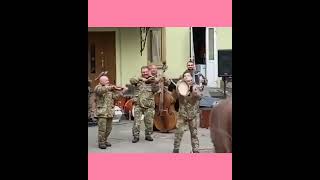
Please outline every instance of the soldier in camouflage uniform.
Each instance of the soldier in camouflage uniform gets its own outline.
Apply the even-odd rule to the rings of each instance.
[[[132,143],[135,143],[139,141],[140,128],[141,120],[142,115],[144,115],[145,133],[145,140],[149,141],[153,141],[153,138],[151,136],[153,129],[153,123],[155,111],[155,107],[154,94],[159,90],[159,86],[157,84],[154,79],[152,80],[149,79],[151,74],[147,66],[143,66],[141,69],[141,77],[139,78],[131,78],[130,81],[131,84],[136,86],[137,88],[136,94],[134,98],[133,99],[135,105],[134,118],[134,123],[132,131],[133,135],[133,138]]]
[[[127,89],[126,87],[122,92],[115,92],[114,90],[114,86],[113,86],[109,84],[109,80],[107,76],[104,75],[99,78],[99,83],[95,88],[94,90],[96,98],[96,114],[98,118],[98,138],[99,148],[104,149],[106,149],[106,147],[110,147],[111,145],[107,140],[109,135],[110,135],[112,128],[112,124],[114,113],[114,100],[118,99]]]
[[[184,128],[186,124],[187,126],[188,124],[191,136],[192,149],[193,153],[199,153],[199,141],[197,135],[197,125],[196,120],[197,120],[199,104],[202,94],[200,90],[200,87],[192,82],[192,78],[190,73],[186,72],[185,74],[184,72],[184,80],[189,84],[190,88],[190,94],[187,96],[182,96],[177,93],[178,98],[179,102],[179,110],[176,127],[177,127],[175,134],[174,143],[174,148],[173,152],[175,153],[179,153],[180,144],[184,133]]]
[[[194,76],[196,74],[202,77],[202,85],[207,85],[208,82],[206,77],[200,73],[201,72],[195,70],[195,66],[192,60],[191,60],[187,62],[187,70],[184,71],[184,73],[189,72],[191,76],[192,78],[193,76],[193,81],[195,81]],[[182,78],[183,78],[183,76],[179,77]],[[203,88],[202,86],[201,88]]]
[[[183,73],[183,74],[188,73],[190,73],[191,77],[192,77],[194,82],[195,82],[195,74],[197,74],[197,75],[202,77],[202,81],[198,83],[202,83],[202,86],[200,88],[202,91],[204,88],[204,86],[206,86],[208,82],[207,78],[198,71],[195,70],[195,66],[193,61],[192,60],[191,58],[187,63],[187,68]],[[197,127],[200,120],[200,109],[198,106],[197,110],[198,108],[197,119],[196,117]],[[184,78],[182,74],[180,77],[180,79],[183,79]],[[188,127],[186,127],[185,130],[188,130]],[[198,103],[199,105],[201,104],[199,103]]]
[[[158,73],[157,66],[153,64],[149,64],[151,65],[148,65],[148,68],[152,77],[153,75],[155,78],[155,82],[159,82],[160,81],[160,77]],[[164,75],[162,76],[164,81],[164,85],[167,89],[168,87],[171,83],[170,79],[166,77]]]

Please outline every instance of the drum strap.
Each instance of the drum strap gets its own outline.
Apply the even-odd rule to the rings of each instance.
[[[171,83],[172,83],[176,86],[178,85],[171,79],[170,78]]]

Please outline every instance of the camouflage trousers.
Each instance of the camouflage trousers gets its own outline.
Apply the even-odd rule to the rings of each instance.
[[[197,114],[196,119],[196,127],[199,127],[200,119],[200,114]],[[189,130],[189,126],[184,126],[184,130],[187,131]]]
[[[178,116],[176,128],[177,126],[177,128],[175,132],[174,145],[174,149],[179,150],[181,141],[185,130],[185,126],[188,125],[190,131],[191,137],[191,143],[193,152],[198,151],[199,149],[199,140],[197,136],[197,118],[191,119],[193,120],[188,120]]]
[[[109,135],[110,135],[112,128],[112,124],[113,118],[107,118],[99,117],[98,120],[98,141],[99,145],[106,145],[107,140]]]
[[[149,136],[152,134],[153,130],[153,123],[155,111],[154,108],[143,108],[138,105],[139,106],[135,106],[134,115],[134,123],[132,131],[134,137],[135,137],[139,138],[140,130],[140,125],[142,120],[141,118],[143,114],[144,116],[145,132],[145,136]]]

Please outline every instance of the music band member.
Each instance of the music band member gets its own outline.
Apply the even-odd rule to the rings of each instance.
[[[134,116],[134,122],[132,130],[133,136],[132,144],[133,143],[139,142],[140,126],[142,120],[141,118],[143,114],[144,116],[145,132],[145,140],[149,141],[153,141],[153,139],[151,135],[153,131],[153,123],[155,111],[155,107],[154,94],[159,91],[159,87],[155,81],[155,77],[149,75],[151,75],[151,74],[147,66],[143,66],[141,69],[141,77],[137,78],[131,78],[130,81],[131,84],[136,86],[137,88],[137,92],[135,96],[136,96],[133,100],[135,105]]]
[[[192,77],[194,82],[199,85],[200,85],[202,89],[203,91],[204,86],[207,85],[208,82],[206,77],[199,72],[201,71],[197,71],[195,68],[195,65],[193,61],[191,60],[187,62],[187,70],[184,71],[184,73],[187,72],[189,72]],[[183,78],[182,76],[181,78]]]
[[[106,147],[111,147],[111,143],[107,141],[112,129],[112,123],[114,115],[114,100],[117,100],[124,92],[128,90],[125,86],[122,90],[117,88],[116,86],[110,85],[109,80],[109,78],[105,75],[101,75],[99,78],[99,83],[94,89],[96,105],[96,114],[98,118],[98,145],[100,149],[106,149]]]
[[[199,85],[201,91],[203,91],[205,86],[207,85],[207,78],[200,73],[200,72],[195,70],[195,65],[192,59],[190,59],[187,63],[187,70],[184,71],[184,73],[190,73],[191,77],[193,78],[193,82],[198,85]],[[200,119],[200,107],[198,107],[197,120],[196,119],[197,124],[199,123]],[[189,129],[186,126],[185,131]],[[181,79],[184,77],[182,76],[179,78]],[[199,104],[200,106],[200,103]]]
[[[158,70],[156,65],[152,64],[148,65],[148,68],[150,72],[151,76],[155,77],[155,82],[159,82],[161,77],[160,76],[158,73]],[[163,75],[162,76],[164,82],[164,86],[166,86],[166,87],[170,85],[171,83],[170,79]]]
[[[88,120],[91,121],[95,122],[97,118],[96,111],[96,95],[94,91],[94,88],[92,91],[91,86],[92,80],[88,79],[88,112]],[[99,81],[100,77],[103,76],[107,76],[108,72],[109,71],[103,71],[93,80],[98,81]]]
[[[177,128],[175,133],[173,154],[174,153],[179,153],[180,144],[184,133],[184,129],[185,125],[188,125],[189,127],[190,132],[191,136],[191,141],[192,149],[193,153],[199,153],[199,141],[197,135],[197,122],[196,122],[199,111],[198,109],[199,107],[199,102],[202,95],[199,85],[195,84],[193,81],[191,74],[189,72],[185,72],[183,75],[184,80],[188,85],[190,88],[189,94],[186,96],[181,96],[178,91],[177,96],[179,103],[179,109],[176,128]]]

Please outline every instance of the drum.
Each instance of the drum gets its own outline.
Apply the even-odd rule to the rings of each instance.
[[[115,101],[114,105],[120,107],[123,111],[125,104],[129,99],[130,98],[122,96],[117,100]]]
[[[134,110],[133,99],[128,100],[125,104],[123,110],[124,108],[124,112],[126,115],[127,119],[131,119],[129,118],[133,119],[134,117]],[[130,116],[131,113],[131,118]]]
[[[183,96],[187,96],[189,93],[189,88],[190,90],[189,86],[185,81],[181,80],[179,82],[178,80],[177,87],[177,91],[179,94]]]

